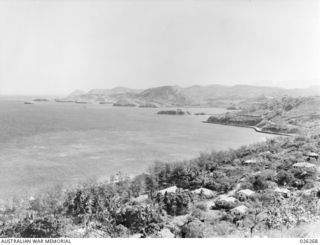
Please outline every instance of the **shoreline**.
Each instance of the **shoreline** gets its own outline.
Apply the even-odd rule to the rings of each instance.
[[[293,134],[281,133],[266,131],[264,131],[259,128],[255,126],[249,126],[233,124],[220,123],[216,122],[212,123],[213,122],[202,121],[203,123],[214,124],[227,126],[240,127],[246,128],[250,128],[254,130],[259,133],[268,134],[283,136],[290,136],[292,137],[296,135]]]
[[[296,218],[294,211],[290,209],[291,205],[296,201],[292,197],[301,199],[301,207],[305,210],[301,215],[302,219],[306,220],[303,229],[309,232],[310,229],[313,235],[319,227],[319,213],[317,213],[309,206],[308,201],[304,201],[304,190],[300,191],[296,187],[290,186],[282,188],[277,179],[271,179],[276,185],[276,187],[268,187],[261,190],[252,187],[244,187],[253,182],[249,177],[240,182],[243,177],[241,172],[236,171],[231,175],[225,180],[224,177],[218,177],[219,183],[224,179],[227,187],[211,186],[215,189],[206,189],[210,186],[205,186],[202,182],[201,187],[197,186],[201,183],[192,179],[184,187],[178,184],[184,182],[184,171],[173,179],[169,176],[174,176],[173,173],[179,173],[179,164],[177,166],[171,169],[165,182],[155,182],[158,186],[154,189],[154,193],[162,193],[167,190],[170,193],[177,193],[171,195],[178,197],[172,200],[184,200],[187,206],[178,207],[184,210],[183,214],[177,212],[174,205],[162,210],[172,212],[161,220],[157,220],[146,223],[142,220],[139,224],[139,228],[147,226],[154,227],[154,225],[163,225],[166,229],[168,224],[172,229],[168,229],[174,237],[180,238],[185,226],[189,225],[189,218],[194,219],[192,224],[201,226],[200,228],[207,226],[214,232],[216,228],[215,224],[226,224],[234,228],[225,235],[232,236],[237,236],[242,237],[249,233],[249,237],[258,236],[265,233],[272,237],[273,234],[280,234],[283,232],[282,228],[286,226],[282,224],[282,220],[285,220],[287,214],[293,217],[292,225],[290,222],[290,229],[301,229],[299,225],[299,219]],[[257,198],[253,201],[258,204],[259,200],[263,200],[262,195],[272,195],[276,197],[280,195],[288,201],[279,205],[275,205],[275,212],[272,211],[270,215],[272,218],[280,216],[279,217],[279,221],[272,227],[263,226],[262,230],[257,229],[248,225],[238,228],[237,224],[234,222],[233,217],[239,217],[232,211],[236,208],[245,206],[247,208],[245,213],[243,213],[243,219],[250,218],[250,212],[256,210],[251,205],[251,200],[248,196],[242,201],[238,195],[239,190],[251,190],[252,194],[258,193]],[[101,200],[105,200],[105,195],[95,191],[104,188],[104,183],[93,182],[91,186],[83,185],[78,185],[76,189],[69,188],[63,189],[58,193],[57,197],[59,201],[54,210],[60,210],[60,203],[66,203],[69,207],[73,207],[75,200],[77,204],[79,190],[81,194],[83,198],[91,198],[88,200],[95,200],[94,197],[101,201]],[[142,189],[139,187],[137,196],[129,194],[130,199],[126,201],[127,196],[119,200],[125,200],[121,205],[121,210],[137,210],[148,214],[156,211],[156,209],[152,209],[153,205],[159,203],[165,203],[164,199],[154,200],[148,191],[147,182],[141,182]],[[223,163],[214,171],[229,171],[222,166],[228,161],[233,162],[238,159],[240,161],[238,166],[235,166],[231,169],[236,169],[241,166],[241,168],[249,173],[257,173],[257,167],[261,170],[265,167],[261,165],[250,165],[249,169],[241,163],[248,158],[246,149],[244,150],[238,149],[232,154],[223,154],[222,160],[220,154],[210,155],[198,159],[202,162],[212,161],[213,163],[217,161]],[[24,207],[34,200],[39,200],[41,204],[43,200],[47,195],[39,196],[35,196],[26,200],[17,208],[17,212],[13,213],[13,218],[7,218],[15,219],[12,226],[3,226],[6,228],[6,232],[10,232],[17,227],[22,227],[23,231],[27,229],[30,225],[29,223],[23,224],[19,215],[25,210],[23,208],[19,209],[20,207]],[[68,226],[65,225],[56,233],[62,237],[71,237],[82,227],[89,228],[84,218],[79,223]],[[152,237],[160,233],[163,230],[152,230],[148,233],[144,233],[144,231],[135,231],[136,227],[131,226],[131,223],[125,223],[125,226],[128,230],[128,236],[131,237],[136,234],[141,234],[147,237]],[[121,185],[122,180],[121,175],[113,181],[106,183],[106,187],[119,183],[120,183],[119,187],[124,188],[119,190],[114,190],[111,194],[111,198],[125,190],[133,194],[136,189],[127,189],[127,185]],[[254,157],[258,154],[269,152],[268,145],[262,144],[264,145],[255,145],[247,149],[254,149],[249,152],[250,157]],[[71,222],[72,218],[64,214],[64,211],[59,211],[57,216],[54,216],[53,220],[48,221],[52,223],[59,221],[61,217]],[[88,229],[89,234],[102,235],[98,237],[101,237],[109,233],[104,230],[99,227],[95,227],[91,230]],[[40,223],[48,214],[37,209],[34,209],[36,214],[39,215],[32,221]],[[166,166],[171,163],[165,163],[160,169],[160,171],[149,175],[152,180],[157,180],[163,170],[167,169]],[[120,217],[127,217],[125,216],[118,216],[118,211],[111,211],[108,217],[113,217],[118,223],[123,222]],[[271,153],[281,156],[280,162],[286,157],[281,154],[288,148],[280,148],[276,147],[274,152]],[[204,176],[211,176],[211,170],[204,165],[203,167],[197,168],[197,173],[203,170],[205,175]],[[266,203],[266,205],[261,207],[260,213],[267,212],[274,203]],[[235,204],[234,206],[227,206],[230,204],[220,204],[219,200],[225,200],[234,200]],[[282,144],[288,140],[293,141],[293,138],[287,138],[277,137],[277,142]],[[211,210],[216,210],[214,214],[215,222],[213,225],[209,219],[213,214]],[[211,237],[212,233],[203,233],[202,237],[205,238]],[[231,216],[226,220],[221,218],[224,213],[226,213]],[[194,214],[193,209],[198,209],[201,211],[197,211],[202,215],[199,219],[196,212]],[[274,163],[273,159],[269,159],[264,157],[269,165]],[[116,237],[123,237],[122,233],[114,233],[110,233]],[[94,222],[99,222],[94,213],[91,216]],[[262,225],[267,224],[267,221],[264,219],[259,221]],[[140,209],[141,205],[149,205],[147,209]],[[196,166],[200,166],[198,161],[190,162]],[[284,168],[279,169],[274,169],[276,175]],[[129,178],[130,183],[139,183],[134,181],[134,178]],[[74,216],[75,218],[81,211],[75,211]],[[181,225],[176,223],[176,216],[180,222],[181,220]],[[180,220],[181,215],[188,217],[185,219]],[[278,211],[286,212],[282,215],[279,215]],[[219,237],[219,233],[214,233],[215,237]],[[283,226],[279,228],[276,226],[278,223]],[[309,187],[310,193],[310,197],[313,189]],[[200,218],[204,220],[200,222],[194,220],[200,219]],[[182,193],[189,190],[186,196]],[[298,153],[301,149],[295,149]],[[140,180],[144,180],[142,174]],[[312,197],[312,200],[316,200],[316,197]],[[219,206],[213,206],[216,202]],[[193,197],[188,199],[187,195]],[[318,142],[313,141],[313,145]],[[294,169],[290,167],[290,172]],[[286,209],[281,208],[285,205]],[[180,188],[181,192],[176,190]],[[5,210],[6,206],[1,209]],[[224,151],[224,153],[228,153],[228,151]],[[283,190],[288,192],[280,192]],[[135,221],[131,221],[136,225]],[[229,160],[229,155],[232,156]],[[127,212],[123,215],[128,215]],[[86,206],[90,207],[89,205],[85,204]],[[202,206],[206,208],[201,209]],[[210,194],[204,194],[208,192]],[[104,207],[103,209],[108,209]],[[47,206],[39,206],[43,207]]]

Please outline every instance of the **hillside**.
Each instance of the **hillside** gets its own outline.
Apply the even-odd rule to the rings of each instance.
[[[87,93],[83,93],[79,94],[72,93],[65,98],[59,100],[62,101],[75,101],[73,102],[82,101],[87,101],[88,103],[105,102],[109,102],[115,105],[120,105],[124,106],[127,104],[130,106],[136,105],[134,106],[146,107],[153,104],[160,106],[189,106],[194,104],[193,100],[182,91],[184,90],[176,86],[162,86],[164,87],[159,87],[147,89],[142,91],[140,90],[135,90],[121,87],[117,87],[109,90],[107,89],[95,89],[91,90]],[[129,102],[131,103],[123,103],[125,101]]]
[[[260,98],[253,100],[252,99],[244,101],[239,104],[241,111],[229,112],[225,114],[210,117],[207,121],[209,123],[214,123],[237,126],[245,126],[252,127],[259,131],[274,133],[286,133],[291,134],[302,133],[306,131],[315,130],[320,128],[320,97],[301,97],[297,98],[289,97],[284,97],[280,99],[274,99],[266,97],[260,97]]]
[[[272,87],[263,87],[244,85],[238,85],[227,87],[229,86],[215,85],[211,85],[207,86],[195,86],[189,87],[184,89],[184,92],[189,95],[193,98],[203,102],[207,102],[213,99],[229,99],[235,100],[253,98],[258,97],[263,95],[268,96],[278,97],[283,95],[288,91],[284,89],[280,88]]]
[[[66,102],[73,101],[85,101],[89,103],[106,102],[115,103],[119,100],[127,99],[136,101],[140,105],[152,103],[155,103],[162,106],[202,106],[223,107],[225,108],[236,105],[248,99],[254,99],[262,96],[266,97],[279,98],[286,96],[296,97],[307,96],[313,96],[320,95],[320,90],[318,86],[316,86],[304,89],[286,89],[274,87],[264,87],[244,85],[227,86],[217,85],[211,85],[207,86],[194,86],[183,88],[176,86],[166,86],[151,88],[144,90],[136,90],[122,87],[118,87],[111,89],[95,89],[91,90],[87,93],[74,92],[65,98],[57,100]]]
[[[119,100],[126,99],[130,99],[134,98],[136,94],[137,94],[142,91],[123,87],[116,87],[112,89],[93,89],[86,93],[85,92],[81,92],[75,91],[66,97],[61,99],[58,99],[58,102],[67,102],[71,101],[73,102],[77,102],[81,101],[89,103],[98,103],[103,102],[112,104]]]
[[[184,93],[189,96],[195,101],[200,104],[216,106],[214,105],[223,105],[223,107],[227,107],[233,105],[248,99],[255,99],[259,97],[267,97],[280,98],[286,96],[296,97],[307,96],[316,96],[320,95],[320,86],[314,86],[309,88],[301,89],[287,89],[275,87],[243,85],[228,86],[216,85],[210,85],[206,86],[193,86],[183,89]]]
[[[124,87],[114,87],[116,88],[108,89],[93,89],[88,92],[88,94],[100,95],[104,96],[119,94],[131,93],[133,94],[141,92],[141,90],[136,89],[132,89]]]
[[[149,102],[153,102],[164,105],[179,106],[189,106],[194,104],[194,103],[193,99],[185,94],[182,88],[175,86],[162,86],[164,87],[159,87],[147,89],[138,94],[137,97],[142,100]]]

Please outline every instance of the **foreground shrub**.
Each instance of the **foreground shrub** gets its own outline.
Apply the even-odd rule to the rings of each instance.
[[[160,206],[163,210],[165,210],[167,214],[175,216],[180,215],[188,214],[191,203],[193,202],[192,195],[190,192],[186,191],[180,192],[182,191],[178,191],[175,193],[168,193],[166,192],[164,196],[160,193],[156,194],[155,200]]]
[[[63,225],[60,219],[55,217],[42,217],[44,218],[30,219],[26,218],[18,222],[18,223],[6,225],[4,223],[1,229],[0,234],[1,237],[12,237],[35,238],[55,238],[63,236]]]
[[[154,233],[155,231],[159,231],[161,228],[161,224],[162,220],[161,218],[160,211],[156,208],[150,205],[146,206],[136,205],[127,205],[118,210],[115,217],[117,225],[123,225],[129,229],[133,232],[140,232],[148,234]]]
[[[291,185],[294,179],[295,179],[293,175],[293,174],[290,173],[286,171],[282,170],[280,170],[277,174],[276,179],[277,183],[282,186]]]
[[[208,233],[207,235],[206,233],[206,237],[223,237],[228,236],[232,234],[236,231],[236,226],[232,223],[228,221],[223,220],[223,221],[218,222],[214,224],[213,225]]]
[[[181,230],[181,237],[184,238],[202,238],[204,237],[204,233],[205,227],[204,223],[198,220],[193,220],[195,221],[191,221],[191,222],[184,225]]]

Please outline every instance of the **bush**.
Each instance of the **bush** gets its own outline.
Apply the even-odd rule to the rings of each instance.
[[[316,180],[317,173],[316,172],[314,169],[295,168],[291,170],[291,171],[295,178],[305,181],[307,179]]]
[[[214,224],[212,228],[211,227],[210,235],[213,236],[218,237],[222,237],[227,236],[235,232],[236,230],[236,228],[234,224],[228,221],[223,220],[218,223]]]
[[[301,188],[304,189],[310,189],[314,187],[315,185],[314,186],[314,181],[311,179],[306,179],[305,181],[305,185]]]
[[[218,174],[220,172],[218,171],[214,173],[212,177],[205,182],[204,185],[205,188],[213,190],[217,192],[227,193],[228,191],[232,190],[235,184],[235,180],[231,178],[229,178],[223,175],[222,176]]]
[[[195,220],[191,222],[184,225],[181,230],[181,237],[184,238],[203,238],[204,236],[204,231],[205,227],[204,223],[203,223],[198,220]]]
[[[155,197],[156,202],[160,204],[161,208],[167,212],[167,214],[175,216],[180,215],[188,214],[191,203],[193,202],[192,195],[190,192],[179,192],[175,193],[165,193],[165,196],[160,193],[157,194],[156,199]]]
[[[291,185],[293,180],[294,180],[294,176],[290,173],[286,171],[282,170],[280,171],[279,171],[276,177],[276,182],[279,183],[277,184],[282,186]]]
[[[223,200],[217,200],[215,203],[215,208],[218,209],[226,209],[228,210],[236,207],[236,203],[232,202],[228,202]]]
[[[149,205],[149,206],[144,207],[140,205],[127,205],[119,210],[116,214],[116,225],[122,225],[130,229],[133,233],[137,232],[141,232],[152,233],[156,230],[161,230],[159,225],[162,221],[159,210]]]
[[[252,178],[252,183],[253,189],[257,191],[267,189],[268,187],[268,183],[266,179],[263,175],[257,175]]]
[[[41,218],[33,219],[26,218],[16,223],[2,227],[2,231],[0,233],[0,237],[12,237],[35,238],[55,238],[63,236],[62,229],[63,227],[60,220],[55,217],[45,217]]]
[[[39,238],[48,237],[53,238],[60,237],[61,235],[59,231],[60,229],[60,224],[59,220],[52,218],[47,217],[43,218],[40,218],[33,221],[28,225],[26,227],[21,233],[21,237],[32,238]]]

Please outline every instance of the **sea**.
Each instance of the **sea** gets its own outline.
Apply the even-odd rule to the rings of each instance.
[[[120,172],[124,175],[131,176],[144,172],[156,161],[169,162],[182,161],[198,157],[202,153],[206,153],[216,150],[225,150],[264,141],[275,136],[268,134],[257,133],[253,129],[203,123],[210,115],[197,116],[193,113],[219,114],[227,111],[220,108],[181,108],[188,111],[193,115],[178,116],[174,115],[158,115],[157,112],[167,108],[148,108],[114,107],[112,105],[41,102],[33,104],[23,104],[26,98],[12,97],[0,97],[0,199],[30,195],[58,186],[66,188],[91,181],[103,181]]]

